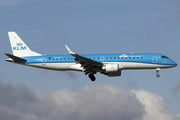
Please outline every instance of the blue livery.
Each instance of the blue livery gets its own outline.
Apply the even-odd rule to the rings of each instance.
[[[161,76],[158,73],[161,69],[174,67],[178,65],[172,60],[166,56],[162,54],[152,53],[141,53],[137,54],[133,53],[113,54],[80,54],[74,53],[66,44],[65,46],[67,49],[70,55],[43,55],[35,52],[31,50],[30,49],[15,32],[8,32],[12,49],[13,53],[13,55],[9,54],[5,54],[10,58],[5,59],[7,61],[34,67],[47,69],[54,70],[64,71],[68,70],[79,71],[83,72],[86,76],[88,74],[89,78],[93,81],[97,80],[96,79],[94,75],[98,72],[99,72],[110,77],[121,76],[121,72],[122,70],[135,69],[155,69],[157,74],[156,75],[157,77]]]

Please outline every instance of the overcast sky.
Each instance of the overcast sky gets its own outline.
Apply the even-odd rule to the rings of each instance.
[[[6,57],[4,53],[12,53],[7,32],[10,31],[15,31],[33,51],[43,54],[68,54],[64,45],[68,45],[73,51],[80,54],[113,53],[160,53],[166,55],[179,64],[180,58],[179,52],[180,48],[180,1],[176,0],[167,1],[161,0],[148,0],[150,1],[138,0],[135,1],[131,0],[93,0],[89,1],[79,0],[61,0],[57,1],[39,0],[0,0],[0,86],[0,119],[6,120],[13,119],[46,120],[53,119],[51,120],[61,119],[66,120],[75,119],[82,120],[103,119],[150,120],[154,119],[165,120],[176,120],[180,119],[180,85],[179,66],[169,69],[160,70],[160,78],[156,78],[156,70],[136,70],[122,71],[122,76],[118,77],[108,77],[101,74],[95,74],[97,81],[93,82],[87,76],[80,72],[63,72],[46,70],[29,67],[11,63],[5,61]]]

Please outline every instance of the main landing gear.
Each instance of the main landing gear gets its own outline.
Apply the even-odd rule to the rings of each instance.
[[[88,75],[91,80],[91,81],[95,81],[96,79],[93,73],[91,73]]]
[[[156,68],[156,76],[157,78],[161,76],[157,73],[160,71],[160,68]]]

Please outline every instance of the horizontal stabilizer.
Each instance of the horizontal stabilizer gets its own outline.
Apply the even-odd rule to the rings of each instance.
[[[14,60],[23,61],[27,61],[27,60],[13,55],[5,53],[5,55],[6,55]]]

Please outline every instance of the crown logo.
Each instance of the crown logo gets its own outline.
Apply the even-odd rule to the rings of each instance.
[[[23,44],[24,43],[19,43],[21,42],[15,44],[18,46],[22,46]]]

